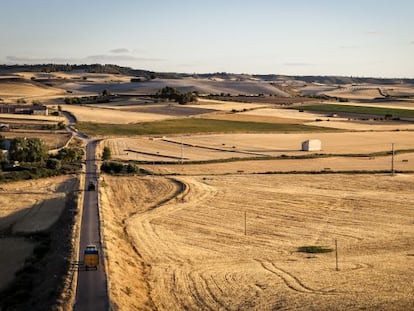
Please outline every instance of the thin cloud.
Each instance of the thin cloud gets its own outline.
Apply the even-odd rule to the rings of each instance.
[[[99,62],[109,62],[128,61],[163,61],[163,59],[157,58],[153,58],[137,57],[130,55],[112,55],[103,54],[99,55],[95,55],[87,56],[86,58],[87,60],[91,60]]]
[[[116,48],[118,49],[114,49],[110,50],[110,53],[119,54],[126,54],[131,52],[128,49],[124,48]]]
[[[307,66],[312,66],[315,64],[304,62],[287,62],[282,65],[287,66],[298,67]]]
[[[347,46],[345,45],[343,46],[338,47],[341,49],[357,49],[360,47],[353,45]]]
[[[72,64],[93,63],[111,63],[115,64],[120,63],[144,61],[153,62],[158,62],[163,61],[163,59],[157,58],[153,58],[137,57],[130,55],[119,55],[102,54],[98,55],[93,55],[87,56],[83,58],[53,58],[55,57],[47,58],[41,58],[25,56],[6,56],[6,60],[10,63],[21,64],[35,64],[56,63],[63,64],[68,63]]]
[[[66,63],[70,62],[70,59],[64,58],[46,58],[26,57],[6,56],[6,58],[9,62],[22,63],[29,64],[48,63]]]

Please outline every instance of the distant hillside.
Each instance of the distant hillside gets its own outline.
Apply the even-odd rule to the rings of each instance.
[[[358,84],[362,83],[379,84],[401,84],[403,83],[414,84],[414,79],[406,79],[394,78],[390,79],[382,78],[367,78],[355,77],[333,76],[289,76],[273,74],[261,75],[237,74],[224,72],[192,74],[171,72],[157,72],[126,67],[110,64],[82,64],[78,65],[62,64],[38,64],[36,65],[0,65],[0,73],[7,74],[24,71],[31,72],[59,72],[82,71],[90,73],[122,74],[137,77],[143,77],[149,80],[157,78],[164,79],[180,79],[188,77],[199,78],[212,79],[233,80],[237,81],[250,80],[254,79],[267,81],[288,80],[295,80],[309,83],[334,84]]]
[[[309,83],[313,83],[330,84],[328,85],[337,84],[341,85],[344,84],[359,84],[363,83],[374,84],[403,84],[401,83],[414,84],[414,79],[388,78],[372,78],[368,77],[364,78],[360,77],[331,76],[284,76],[271,74],[269,75],[253,75],[253,77],[263,80],[268,81],[280,80],[278,79],[289,77],[289,78]]]

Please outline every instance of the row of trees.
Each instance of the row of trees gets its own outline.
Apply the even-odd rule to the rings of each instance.
[[[182,93],[178,89],[167,86],[158,91],[155,95],[156,98],[160,98],[164,99],[173,100],[179,103],[180,104],[184,104],[197,101],[197,94],[193,92]]]

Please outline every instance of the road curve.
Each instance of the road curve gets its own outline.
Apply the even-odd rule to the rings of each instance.
[[[97,270],[89,270],[85,271],[82,266],[80,266],[77,285],[76,298],[74,306],[74,310],[78,311],[85,310],[91,311],[109,310],[109,303],[108,299],[106,274],[104,268],[102,246],[100,242],[100,233],[98,205],[98,178],[95,159],[95,152],[97,141],[89,141],[86,148],[86,170],[84,195],[83,210],[81,226],[79,262],[83,262],[83,252],[88,244],[94,244],[99,248],[100,263]],[[96,186],[96,191],[88,191],[87,188],[91,180]]]

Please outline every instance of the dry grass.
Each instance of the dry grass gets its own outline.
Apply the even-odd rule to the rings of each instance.
[[[50,150],[58,148],[65,146],[69,139],[71,139],[72,135],[65,131],[56,132],[52,131],[33,131],[35,130],[28,131],[18,130],[20,131],[6,132],[0,133],[8,139],[13,139],[19,137],[34,138],[38,138],[42,140]]]
[[[57,221],[65,206],[65,197],[68,192],[74,190],[73,187],[77,182],[75,178],[68,176],[57,177],[44,179],[33,181],[22,181],[2,184],[0,190],[0,233],[6,232],[19,233],[32,233],[48,229],[51,226]],[[23,238],[0,238],[0,290],[5,288],[14,278],[14,273],[23,267],[26,258],[32,254],[35,244]]]
[[[83,122],[107,123],[110,124],[124,124],[155,121],[163,120],[172,118],[171,116],[158,114],[137,112],[123,111],[115,109],[109,109],[92,107],[69,105],[62,105],[62,110],[68,111],[74,115],[78,121]]]
[[[5,120],[7,119],[19,121],[23,123],[33,121],[44,121],[57,123],[57,122],[67,120],[63,117],[53,116],[32,115],[11,114],[0,114],[0,118]]]
[[[320,176],[307,175],[259,176],[244,175],[240,176],[181,177],[180,181],[188,186],[188,191],[178,201],[174,200],[148,211],[141,209],[126,222],[126,231],[142,257],[119,255],[119,262],[110,264],[119,271],[143,263],[145,271],[133,270],[138,274],[112,276],[111,283],[123,288],[127,284],[149,288],[150,292],[140,291],[140,299],[135,301],[137,309],[145,308],[142,302],[152,300],[154,307],[161,310],[210,309],[247,310],[298,309],[331,310],[333,305],[339,310],[360,309],[380,309],[395,310],[410,309],[414,303],[412,292],[412,251],[411,242],[414,231],[412,224],[414,213],[409,207],[414,203],[412,188],[414,176],[353,176],[338,175]],[[106,180],[105,192],[112,198],[104,204],[107,212],[128,202],[137,207],[136,201],[157,203],[162,196],[144,189],[160,183],[160,179],[132,177],[121,180]],[[335,271],[335,253],[311,255],[295,252],[299,246],[310,245],[332,247],[335,237],[339,243],[339,271]],[[128,295],[124,293],[119,306],[123,309],[130,308]],[[244,212],[247,212],[247,235],[244,235]],[[130,183],[133,187],[119,187]]]
[[[43,230],[48,228],[57,220],[65,205],[65,194],[72,190],[77,181],[73,177],[67,176],[58,177],[43,179],[32,181],[22,181],[2,184],[0,190],[1,199],[0,204],[0,230],[5,230],[9,228],[16,232],[34,232]]]

